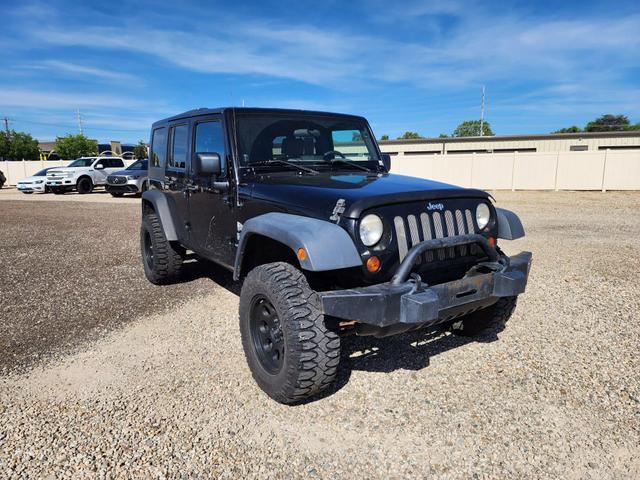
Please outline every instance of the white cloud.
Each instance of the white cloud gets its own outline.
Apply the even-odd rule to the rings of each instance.
[[[30,64],[26,67],[38,69],[43,69],[53,73],[62,73],[71,75],[75,77],[88,77],[97,78],[109,81],[124,82],[129,82],[139,84],[143,81],[139,77],[123,72],[93,67],[57,60],[47,60]]]

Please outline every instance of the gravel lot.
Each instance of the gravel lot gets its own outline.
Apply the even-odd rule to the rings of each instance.
[[[0,284],[4,306],[0,329],[0,363],[7,373],[0,377],[0,477],[199,477],[322,478],[345,477],[639,478],[640,474],[640,323],[640,288],[635,277],[640,269],[640,195],[636,193],[495,193],[499,205],[516,210],[524,220],[529,236],[503,245],[510,254],[527,248],[535,253],[530,285],[507,329],[470,342],[449,335],[427,336],[421,332],[385,340],[353,339],[344,343],[343,367],[336,385],[326,396],[298,407],[284,407],[269,400],[252,381],[244,360],[237,325],[237,287],[220,270],[193,266],[190,281],[171,287],[152,287],[143,278],[137,252],[138,211],[136,201],[91,203],[70,196],[54,201],[19,201],[1,192],[0,197]]]

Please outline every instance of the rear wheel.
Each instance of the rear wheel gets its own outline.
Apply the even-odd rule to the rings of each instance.
[[[166,284],[178,281],[181,275],[184,253],[183,249],[179,246],[175,246],[167,240],[162,226],[159,219],[155,213],[148,213],[143,216],[140,234],[141,250],[144,269],[146,277],[151,283],[158,284]]]
[[[304,275],[290,264],[279,262],[259,266],[250,272],[244,282],[240,298],[240,328],[245,355],[254,379],[265,393],[278,402],[288,404],[299,402],[321,391],[330,385],[335,378],[340,358],[340,337],[326,327],[318,295],[310,288]]]
[[[473,336],[478,335],[487,330],[496,328],[502,330],[516,308],[517,297],[513,297],[504,297],[499,299],[494,305],[462,317],[452,325],[452,330],[456,335],[465,336]]]
[[[86,194],[91,193],[94,187],[91,179],[87,177],[83,177],[78,180],[78,181],[76,185],[77,192],[80,194]]]

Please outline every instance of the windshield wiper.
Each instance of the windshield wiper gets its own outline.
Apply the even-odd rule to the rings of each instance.
[[[374,171],[373,170],[367,167],[358,164],[354,162],[349,161],[345,159],[339,158],[335,158],[329,161],[329,163],[333,166],[334,164],[339,163],[351,166],[364,171],[370,172]]]
[[[285,160],[277,159],[270,159],[272,160],[267,160],[256,162],[250,163],[250,166],[261,166],[276,165],[280,165],[289,166],[297,169],[314,175],[320,173],[313,169],[291,162]]]

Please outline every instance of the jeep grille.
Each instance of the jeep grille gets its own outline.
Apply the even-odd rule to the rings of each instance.
[[[404,259],[409,249],[422,241],[427,240],[475,233],[475,229],[471,210],[445,210],[441,212],[423,212],[419,216],[411,214],[406,217],[396,216],[394,220],[394,225],[398,246],[400,261]],[[469,255],[475,255],[478,249],[475,245],[446,248],[426,252],[416,261],[417,265],[423,261],[430,262],[435,259],[440,260],[456,257],[458,251],[460,256],[466,256],[469,249]]]

